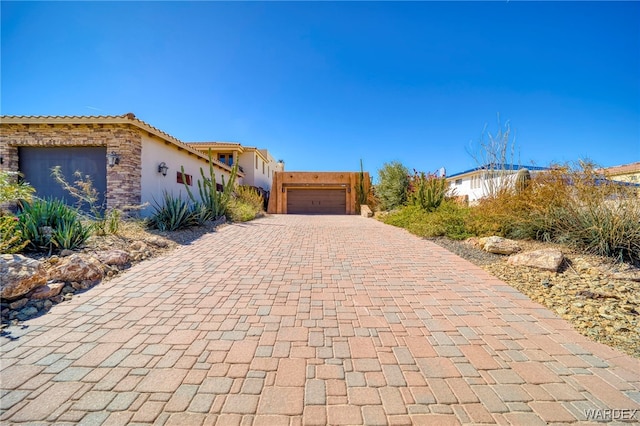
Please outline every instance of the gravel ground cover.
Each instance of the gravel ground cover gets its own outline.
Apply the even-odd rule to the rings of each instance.
[[[528,267],[516,267],[506,263],[507,256],[489,253],[463,241],[456,241],[445,238],[430,239],[430,240],[486,270],[526,295],[532,300],[545,306],[570,323],[580,333],[594,340],[618,349],[636,358],[640,358],[640,282],[631,279],[632,274],[638,277],[637,269],[625,263],[616,263],[612,259],[579,253],[563,246],[532,241],[518,241],[522,248],[527,251],[553,246],[560,249],[565,257],[565,262],[557,273],[536,270]]]

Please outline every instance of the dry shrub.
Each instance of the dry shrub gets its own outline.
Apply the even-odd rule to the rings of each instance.
[[[539,173],[525,190],[520,192],[505,190],[482,201],[472,212],[471,229],[478,235],[496,234],[512,238],[530,238],[561,243],[592,253],[630,261],[640,261],[640,205],[636,187],[615,183],[598,173],[593,164],[583,162],[576,166],[566,165],[553,167],[550,171]]]

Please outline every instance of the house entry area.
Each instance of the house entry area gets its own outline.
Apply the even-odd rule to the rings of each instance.
[[[287,188],[287,214],[346,214],[346,199],[347,193],[346,189],[329,189],[297,188]]]

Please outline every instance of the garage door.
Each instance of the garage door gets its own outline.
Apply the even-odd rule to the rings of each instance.
[[[343,189],[287,189],[287,213],[292,214],[346,214],[346,191]]]
[[[100,206],[104,201],[104,195],[106,191],[106,147],[19,147],[19,169],[24,175],[24,179],[36,189],[37,196],[44,198],[61,198],[68,204],[72,205],[77,202],[51,175],[51,169],[56,166],[60,166],[61,170],[67,181],[72,184],[78,179],[73,175],[77,170],[83,178],[89,176],[94,187],[98,192],[98,200],[96,204]],[[88,207],[85,203],[82,208],[87,209]]]

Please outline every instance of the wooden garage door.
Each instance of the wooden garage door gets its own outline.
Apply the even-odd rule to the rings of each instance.
[[[292,214],[346,214],[346,194],[344,189],[287,189],[287,213]]]

